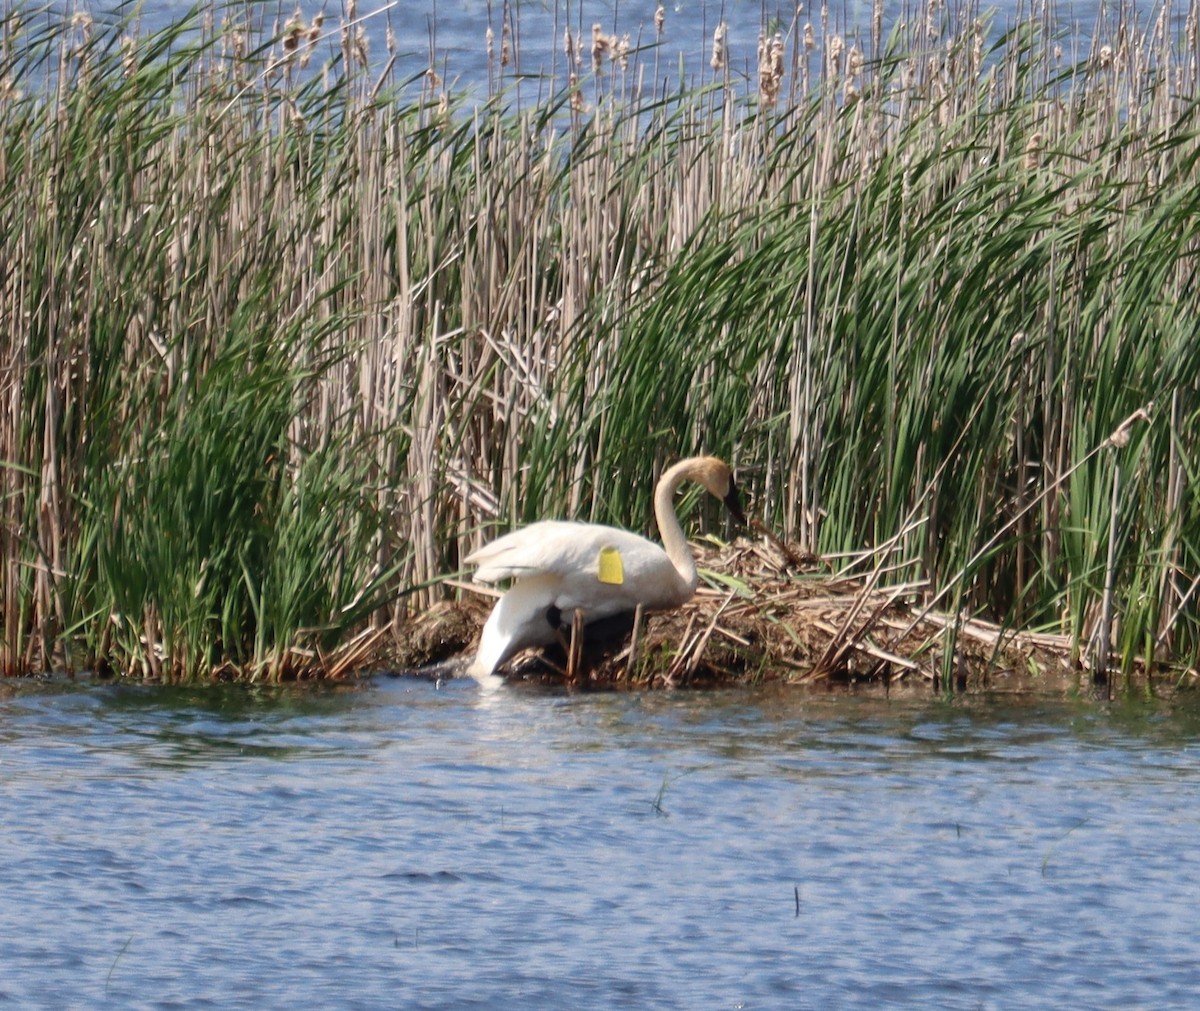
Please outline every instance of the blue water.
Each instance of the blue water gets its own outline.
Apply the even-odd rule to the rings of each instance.
[[[873,54],[871,35],[875,0],[841,0],[801,5],[773,0],[667,0],[662,36],[654,27],[655,0],[508,0],[513,44],[509,66],[500,67],[504,0],[355,0],[355,29],[365,33],[371,67],[380,71],[389,61],[387,39],[389,28],[394,42],[394,80],[420,88],[425,72],[433,67],[450,95],[482,97],[490,88],[526,98],[546,95],[546,81],[565,84],[564,32],[569,28],[584,50],[577,70],[585,84],[591,76],[592,25],[617,39],[627,34],[637,54],[630,82],[643,87],[678,86],[680,74],[691,87],[709,82],[714,28],[726,24],[727,61],[734,88],[757,90],[757,42],[762,31],[782,33],[790,56],[807,23],[812,25],[817,49],[809,56],[810,72],[819,75],[826,30]],[[270,35],[297,13],[307,26],[318,12],[324,11],[323,37],[315,51],[314,67],[340,52],[343,3],[331,5],[321,0],[290,2],[236,2],[228,6],[214,0],[218,23],[253,23]],[[1097,0],[1036,4],[1038,17],[1047,12],[1070,59],[1087,54],[1101,11],[1108,17],[1102,36],[1109,40],[1123,22],[1114,3],[1104,6]],[[939,0],[939,8],[957,32],[977,21],[984,25],[985,47],[990,48],[1019,20],[1028,20],[1030,5],[1022,0],[982,3],[977,0]],[[154,31],[186,16],[193,7],[192,0],[146,0],[137,7],[140,25]],[[899,22],[922,23],[928,0],[881,0],[881,29],[884,39]],[[1139,30],[1146,30],[1160,7],[1145,0],[1131,3],[1142,14]],[[117,0],[78,0],[99,16],[118,8]],[[493,32],[493,64],[489,69],[486,36],[489,25]],[[1181,32],[1183,13],[1176,13],[1172,21]],[[621,76],[607,63],[606,75]]]
[[[22,1007],[706,1007],[1190,1007],[1200,986],[1200,938],[1194,930],[1200,878],[1200,719],[1188,710],[994,698],[895,701],[791,692],[569,696],[511,689],[484,696],[469,682],[441,685],[383,678],[356,689],[174,691],[152,687],[0,685],[0,1002]]]

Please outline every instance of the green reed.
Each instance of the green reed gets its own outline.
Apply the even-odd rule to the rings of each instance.
[[[758,67],[740,78],[717,43],[695,79],[604,35],[571,41],[580,58],[530,102],[502,89],[515,70],[495,41],[487,100],[454,95],[432,74],[418,93],[397,87],[351,27],[300,18],[256,26],[237,10],[204,12],[159,35],[139,35],[128,25],[11,14],[0,24],[0,200],[5,413],[1,425],[4,668],[9,672],[101,664],[163,678],[298,676],[343,668],[337,650],[431,602],[464,553],[499,528],[553,513],[647,528],[654,475],[674,456],[707,449],[733,458],[757,511],[787,535],[824,554],[861,551],[897,579],[927,581],[926,602],[1068,633],[1099,667],[1142,659],[1194,666],[1200,517],[1190,491],[1198,410],[1196,11],[1179,38],[1127,10],[1122,33],[1101,24],[1087,60],[1066,55],[1035,16],[1005,35],[934,3],[902,34],[861,44],[819,24],[764,38]]]

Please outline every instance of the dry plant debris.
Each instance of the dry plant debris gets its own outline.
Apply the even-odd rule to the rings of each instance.
[[[947,614],[923,606],[931,595],[925,583],[878,585],[878,571],[857,577],[834,574],[829,563],[770,536],[761,539],[693,545],[703,578],[695,598],[676,611],[610,619],[586,630],[564,629],[562,646],[526,651],[508,663],[504,672],[512,680],[586,688],[704,688],[777,682],[797,684],[916,686],[953,691],[1060,691],[1092,686],[1093,676],[1068,636],[1009,629],[977,618]],[[434,662],[440,671],[457,670],[456,658],[470,656],[494,598],[468,592],[462,600],[437,604],[405,625],[397,658],[410,669]]]

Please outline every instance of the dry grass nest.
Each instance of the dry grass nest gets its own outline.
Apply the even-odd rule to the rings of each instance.
[[[764,541],[694,544],[703,582],[694,599],[676,611],[623,617],[564,632],[562,645],[517,654],[501,671],[511,680],[592,688],[677,688],[782,683],[1004,691],[1059,690],[1092,686],[1096,680],[1067,636],[1014,630],[974,618],[956,617],[924,605],[931,595],[926,584],[882,585],[879,570],[860,576],[833,573],[829,564],[770,537]],[[480,629],[495,599],[481,588],[455,583],[466,592],[462,600],[442,603],[409,621],[399,642],[399,662],[411,673],[461,673],[477,645]]]

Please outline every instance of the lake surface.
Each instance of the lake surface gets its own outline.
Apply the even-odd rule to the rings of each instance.
[[[23,1007],[837,1008],[1190,1007],[1200,987],[1200,937],[1195,929],[1200,886],[1200,710],[1053,700],[989,698],[895,700],[781,691],[575,695],[381,678],[356,688],[174,690],[123,685],[55,686],[0,683],[0,1003]]]
[[[712,80],[710,65],[715,27],[725,23],[727,60],[733,82],[757,88],[757,45],[762,31],[782,33],[790,54],[806,23],[813,26],[818,55],[809,58],[815,73],[826,32],[860,44],[869,56],[875,0],[841,0],[798,4],[757,0],[666,0],[662,36],[655,29],[656,0],[496,0],[356,0],[356,26],[366,34],[371,64],[379,69],[388,62],[387,33],[392,33],[396,81],[414,80],[416,88],[431,65],[453,95],[484,95],[490,83],[486,36],[489,26],[493,33],[492,86],[528,99],[543,94],[541,82],[552,78],[561,86],[564,82],[564,34],[568,28],[582,42],[581,79],[589,79],[593,25],[616,39],[628,35],[633,50],[640,52],[641,70],[635,76],[643,85],[678,84],[681,69],[691,87]],[[1109,34],[1122,25],[1145,29],[1160,8],[1143,0],[1132,0],[1125,6],[1141,15],[1126,24],[1114,3],[1105,7],[1097,0],[1036,4],[1038,15],[1045,13],[1071,57],[1081,58],[1090,50],[1098,16],[1105,9]],[[341,5],[309,0],[290,4],[252,2],[232,5],[233,16],[280,28],[295,12],[307,25],[319,11],[326,15],[315,65],[340,48]],[[1029,18],[1029,4],[1011,0],[981,5],[977,0],[934,0],[935,5],[956,28],[981,20],[989,48],[1017,22]],[[192,0],[147,0],[137,8],[142,25],[157,30],[188,15]],[[901,20],[923,23],[929,0],[880,0],[881,26],[885,38]],[[506,7],[513,45],[508,67],[498,67]],[[113,0],[81,0],[96,14],[116,10]],[[1184,11],[1175,11],[1171,21],[1182,31]]]

